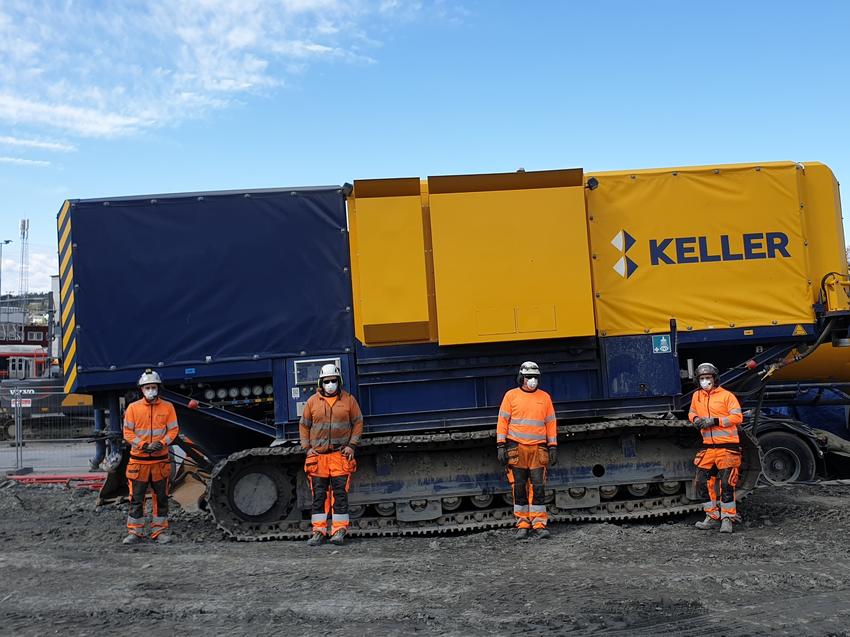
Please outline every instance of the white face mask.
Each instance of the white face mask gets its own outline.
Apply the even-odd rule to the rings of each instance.
[[[143,389],[144,396],[147,400],[152,401],[156,398],[158,394],[158,389],[154,388]]]
[[[713,382],[712,380],[707,378],[704,378],[699,380],[700,385],[703,390],[708,390],[713,387]]]
[[[535,390],[538,386],[538,379],[536,378],[530,378],[526,379],[526,387],[531,390]]]
[[[331,395],[337,392],[338,386],[338,382],[332,382],[328,383],[322,385],[325,393]]]

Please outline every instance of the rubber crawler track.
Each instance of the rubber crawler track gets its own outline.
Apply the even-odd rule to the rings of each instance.
[[[402,522],[390,517],[363,517],[351,520],[349,537],[415,536],[449,534],[513,527],[515,523],[511,507],[499,507],[452,513],[446,513],[435,520],[415,522]],[[701,511],[703,504],[691,502],[682,493],[671,496],[655,496],[639,499],[616,501],[605,501],[588,509],[571,509],[562,511],[550,505],[549,520],[557,522],[600,522],[650,519]],[[310,537],[310,523],[306,520],[284,520],[270,524],[243,523],[237,528],[223,524],[216,518],[216,523],[226,536],[239,541],[300,540]],[[680,429],[692,426],[689,422],[680,420],[640,419],[624,419],[592,423],[562,425],[558,428],[559,440],[569,441],[571,437],[615,430],[637,430]],[[388,436],[364,438],[360,447],[397,446],[447,443],[491,438],[495,438],[495,430]],[[211,473],[207,495],[214,517],[217,507],[226,507],[226,502],[214,502],[215,495],[212,486],[227,464],[251,457],[261,458],[298,456],[304,453],[298,445],[248,449],[232,454],[218,463]],[[740,490],[738,495],[741,500],[747,493]]]

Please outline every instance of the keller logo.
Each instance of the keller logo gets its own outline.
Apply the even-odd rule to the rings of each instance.
[[[622,277],[628,279],[633,275],[638,266],[632,259],[627,256],[628,251],[633,247],[636,241],[627,231],[621,229],[614,237],[611,242],[614,247],[623,254],[621,258],[614,264],[613,269]]]
[[[649,260],[647,266],[653,269],[657,267],[702,263],[758,260],[763,259],[791,259],[790,238],[786,233],[775,231],[736,234],[708,235],[649,239],[647,244]],[[622,254],[612,267],[620,276],[626,279],[630,278],[638,268],[638,264],[628,256],[629,252],[636,244],[636,240],[624,228],[614,236],[610,243]]]
[[[650,266],[673,265],[695,263],[718,262],[767,259],[790,258],[789,245],[790,241],[788,235],[782,232],[758,232],[739,235],[724,234],[717,237],[702,236],[674,237],[649,240]]]

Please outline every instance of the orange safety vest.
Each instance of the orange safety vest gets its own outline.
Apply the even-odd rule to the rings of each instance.
[[[743,422],[743,416],[739,401],[732,392],[727,391],[721,387],[716,387],[708,391],[700,389],[692,397],[688,418],[691,423],[697,417],[718,419],[719,424],[701,429],[704,445],[739,444],[738,426]]]
[[[545,391],[538,389],[532,392],[525,391],[520,388],[515,388],[506,392],[499,409],[496,431],[497,437],[497,445],[509,440],[528,445],[540,445],[557,446],[557,434],[556,419],[553,405],[550,395]]]
[[[150,463],[168,461],[168,448],[176,439],[179,432],[178,424],[175,410],[172,404],[159,398],[152,403],[143,398],[132,403],[127,407],[124,418],[123,437],[131,446],[130,462]],[[146,443],[150,444],[158,441],[163,444],[163,449],[155,454],[146,453],[140,448]]]
[[[340,391],[336,398],[328,400],[318,392],[310,396],[305,405],[299,424],[299,429],[301,445],[304,450],[312,449],[319,453],[337,450],[347,446],[356,446],[360,441],[363,429],[363,417],[356,399],[347,391]]]

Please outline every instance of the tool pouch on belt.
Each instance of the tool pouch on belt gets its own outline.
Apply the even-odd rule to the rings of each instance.
[[[171,473],[171,464],[169,460],[164,462],[148,463],[129,463],[127,467],[126,476],[129,480],[147,482],[155,482],[170,479]]]
[[[318,472],[319,460],[318,455],[311,455],[306,458],[304,466],[304,470],[307,475],[314,475]]]
[[[548,467],[549,463],[549,454],[547,445],[537,445],[536,454],[537,452],[537,461],[538,465],[544,467]]]
[[[742,465],[742,456],[740,450],[723,449],[716,460],[716,464],[719,469],[736,469]]]
[[[146,476],[142,477],[142,465],[134,463],[129,463],[127,466],[126,475],[127,479],[135,481],[140,480],[147,480],[147,471],[145,471],[145,475]]]
[[[518,464],[519,460],[519,449],[518,445],[509,445],[506,450],[507,456],[507,464],[510,466],[514,466]]]
[[[171,463],[170,462],[162,462],[150,465],[151,466],[150,473],[150,478],[152,482],[156,482],[170,479],[171,475]]]
[[[696,453],[693,463],[695,466],[699,466],[706,454],[706,449],[702,449]]]

